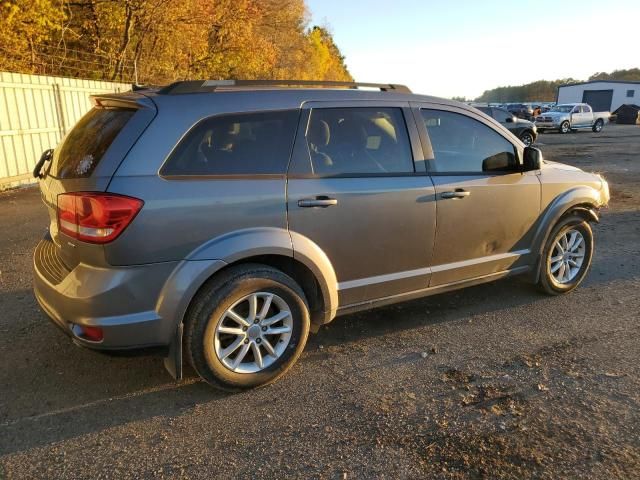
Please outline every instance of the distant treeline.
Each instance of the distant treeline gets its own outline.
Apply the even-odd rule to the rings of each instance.
[[[327,28],[308,25],[310,16],[304,0],[73,0],[0,0],[0,70],[107,80],[133,81],[137,75],[139,83],[160,84],[187,78],[227,79],[288,78],[315,80],[352,80],[341,54]]]
[[[486,91],[479,97],[474,100],[480,102],[495,102],[499,103],[516,102],[555,101],[558,86],[569,83],[574,83],[582,81],[571,78],[567,78],[552,81],[540,80],[525,85],[500,87]],[[613,80],[640,81],[640,68],[634,68],[626,70],[617,70],[610,73],[600,72],[590,76],[588,80]]]

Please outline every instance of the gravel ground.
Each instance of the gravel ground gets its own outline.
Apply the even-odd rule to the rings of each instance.
[[[0,359],[0,478],[350,478],[638,478],[640,462],[640,126],[612,126],[600,133],[542,134],[538,143],[547,158],[604,173],[611,183],[612,203],[595,229],[596,251],[593,268],[584,285],[568,296],[551,298],[540,294],[523,280],[511,279],[338,319],[312,338],[298,364],[285,378],[270,387],[237,394],[225,394],[210,389],[190,372],[181,384],[172,383],[157,357],[113,358],[75,347],[40,313],[31,291],[31,253],[46,226],[46,213],[34,188],[0,194]]]

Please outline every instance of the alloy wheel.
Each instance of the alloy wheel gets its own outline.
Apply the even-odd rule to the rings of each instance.
[[[215,353],[224,366],[235,373],[256,373],[269,367],[283,355],[291,339],[293,328],[293,320],[290,307],[280,296],[269,292],[255,292],[240,299],[227,309],[218,321],[215,331],[214,344]]]
[[[578,274],[582,266],[586,251],[586,242],[581,232],[575,229],[570,229],[558,237],[550,251],[548,262],[549,273],[555,282],[562,285],[572,282]]]

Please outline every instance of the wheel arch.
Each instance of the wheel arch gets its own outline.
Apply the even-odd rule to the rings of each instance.
[[[189,306],[199,291],[211,282],[222,272],[233,266],[248,263],[258,263],[267,265],[282,271],[298,282],[305,293],[310,306],[312,323],[316,325],[320,325],[330,322],[335,316],[338,306],[337,282],[335,273],[327,256],[317,245],[307,238],[280,228],[256,228],[233,232],[211,240],[195,250],[183,261],[179,264],[165,283],[159,298],[156,310],[165,321],[165,336],[170,339],[177,326],[183,322]]]
[[[536,232],[532,246],[532,250],[535,254],[537,259],[535,268],[533,270],[533,281],[537,283],[540,273],[540,259],[545,245],[551,232],[556,224],[562,219],[570,215],[576,214],[588,222],[599,223],[599,217],[598,212],[601,205],[599,192],[591,187],[583,186],[569,190],[557,197],[547,208],[543,215],[542,219]]]
[[[531,135],[533,140],[535,141],[537,135],[536,134],[531,128],[527,127],[520,132],[519,138],[521,138],[527,133]]]

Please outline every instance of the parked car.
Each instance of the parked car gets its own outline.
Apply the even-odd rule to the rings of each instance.
[[[481,111],[493,118],[507,128],[525,144],[528,146],[534,143],[537,137],[537,129],[534,123],[517,117],[506,110],[494,107],[476,107]]]
[[[538,129],[541,133],[547,130],[557,130],[562,133],[567,133],[582,129],[589,129],[597,133],[601,131],[609,118],[609,112],[593,112],[592,108],[587,104],[583,103],[560,104],[552,108],[547,112],[537,117],[535,123]]]
[[[520,103],[511,103],[506,105],[506,109],[514,115],[518,117],[529,121],[533,120],[533,109],[528,105]]]
[[[380,91],[357,90],[361,84],[315,82],[187,81],[156,90],[93,96],[95,107],[81,119],[52,154],[45,154],[34,170],[50,217],[48,231],[34,252],[34,293],[43,310],[77,345],[103,351],[160,347],[166,352],[165,365],[174,378],[181,378],[183,354],[200,376],[214,386],[234,390],[262,385],[276,380],[295,364],[310,334],[340,315],[523,274],[551,296],[570,292],[583,281],[591,264],[594,242],[590,222],[598,221],[598,210],[610,200],[605,179],[570,166],[543,161],[540,150],[522,145],[509,130],[472,108],[456,102],[412,94],[405,86],[379,85]]]

